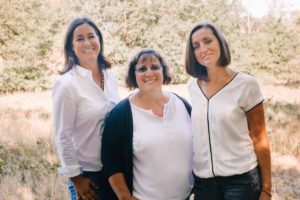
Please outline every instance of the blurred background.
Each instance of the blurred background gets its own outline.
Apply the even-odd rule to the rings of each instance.
[[[265,101],[265,115],[272,153],[273,187],[273,199],[300,199],[300,50],[300,1],[288,0],[149,0],[0,0],[0,199],[69,199],[66,180],[55,171],[60,164],[57,155],[53,135],[51,89],[58,76],[58,71],[64,66],[63,42],[67,27],[72,20],[78,17],[89,17],[96,23],[102,32],[104,41],[104,53],[112,63],[112,71],[118,79],[121,96],[125,97],[131,92],[124,88],[124,75],[131,57],[142,48],[153,48],[161,52],[169,64],[173,77],[172,85],[165,88],[188,98],[186,84],[191,78],[185,73],[183,64],[186,42],[190,30],[199,22],[212,22],[220,28],[228,42],[232,53],[232,63],[230,67],[237,71],[241,71],[256,77],[260,83]]]

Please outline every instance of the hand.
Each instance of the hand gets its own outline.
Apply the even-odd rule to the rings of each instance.
[[[130,197],[128,194],[127,196],[123,196],[122,195],[121,200],[140,200],[135,197],[130,195]]]
[[[271,200],[271,195],[266,193],[267,192],[261,191],[261,193],[259,199],[260,200]]]
[[[87,178],[81,175],[79,175],[71,178],[70,178],[74,186],[77,198],[76,199],[76,200],[80,200],[81,197],[84,200],[98,200],[99,198],[94,192],[91,188],[98,189],[94,182]]]

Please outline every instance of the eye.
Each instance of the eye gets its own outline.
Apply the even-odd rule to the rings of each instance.
[[[193,44],[192,42],[192,46],[193,50],[194,50],[200,47],[200,44],[198,42],[194,42]]]
[[[153,65],[149,68],[153,71],[156,71],[160,70],[160,67],[156,65]]]
[[[143,73],[147,71],[147,68],[144,66],[141,67],[135,70],[139,73]]]
[[[80,37],[80,36],[76,38],[76,41],[79,42],[83,40],[83,37]]]
[[[91,35],[87,38],[92,39],[96,37],[93,35]]]
[[[193,50],[194,50],[200,47],[200,45],[193,45]]]
[[[213,41],[210,39],[206,39],[204,42],[207,44],[211,43]]]

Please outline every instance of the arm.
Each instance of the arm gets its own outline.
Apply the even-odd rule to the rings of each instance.
[[[78,198],[83,197],[90,197],[90,199],[98,199],[95,195],[90,186],[96,187],[94,183],[89,179],[86,178],[81,175],[82,168],[79,164],[72,141],[74,127],[76,115],[76,102],[71,90],[67,85],[62,82],[58,81],[54,86],[52,95],[53,105],[54,128],[55,136],[55,141],[62,166],[58,171],[65,176],[69,177],[74,185],[75,190]]]
[[[131,127],[132,121],[130,120],[131,112],[129,102],[130,101],[125,99],[112,110],[109,115],[105,121],[105,124],[102,137],[101,155],[101,159],[103,166],[103,170],[105,175],[119,199],[132,199],[136,199],[131,196],[132,189],[130,184],[131,182],[130,164],[132,159],[129,154],[132,150],[130,145],[131,141],[130,132],[132,131]]]
[[[72,141],[74,127],[76,114],[77,110],[76,105],[76,101],[72,92],[67,83],[62,82],[66,80],[58,80],[53,89],[52,95],[53,109],[54,129],[55,137],[55,141],[62,167],[58,171],[63,175],[69,177],[73,177],[81,174],[81,167],[77,158],[76,157],[75,149],[74,149]]]
[[[261,103],[246,113],[251,139],[252,139],[254,145],[254,149],[257,157],[258,163],[260,167],[262,178],[263,184],[263,188],[260,196],[260,200],[264,200],[271,199],[271,161],[270,150],[268,141],[268,137],[266,132],[264,116],[264,112],[263,103]]]
[[[126,184],[125,179],[123,173],[117,173],[109,177],[109,179],[108,179],[111,186],[118,198],[118,199],[123,200],[139,200],[131,195],[129,190]]]

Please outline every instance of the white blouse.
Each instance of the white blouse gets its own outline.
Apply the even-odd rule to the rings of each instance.
[[[182,101],[175,95],[170,92],[170,98],[167,104],[164,105],[163,118],[153,114],[152,110],[146,110],[131,103],[132,114],[133,118],[133,195],[139,199],[150,200],[185,200],[190,193],[193,182],[192,175],[192,136],[191,119]]]
[[[195,175],[201,178],[207,178],[217,176],[228,176],[245,173],[257,166],[257,160],[252,141],[249,134],[249,130],[247,121],[246,112],[250,110],[264,100],[257,82],[252,76],[239,72],[232,80],[210,98],[208,99],[198,85],[197,79],[192,79],[188,86],[189,93],[193,107],[192,112],[193,141],[194,145],[194,164],[193,171]]]
[[[100,159],[101,139],[103,123],[106,115],[120,99],[117,88],[117,82],[114,76],[108,71],[104,69],[104,91],[93,81],[92,72],[77,65],[73,67],[70,71],[59,77],[54,86],[52,94],[55,140],[62,167],[58,169],[60,173],[68,177],[73,177],[82,173],[82,171],[97,171],[101,170],[102,166]]]

